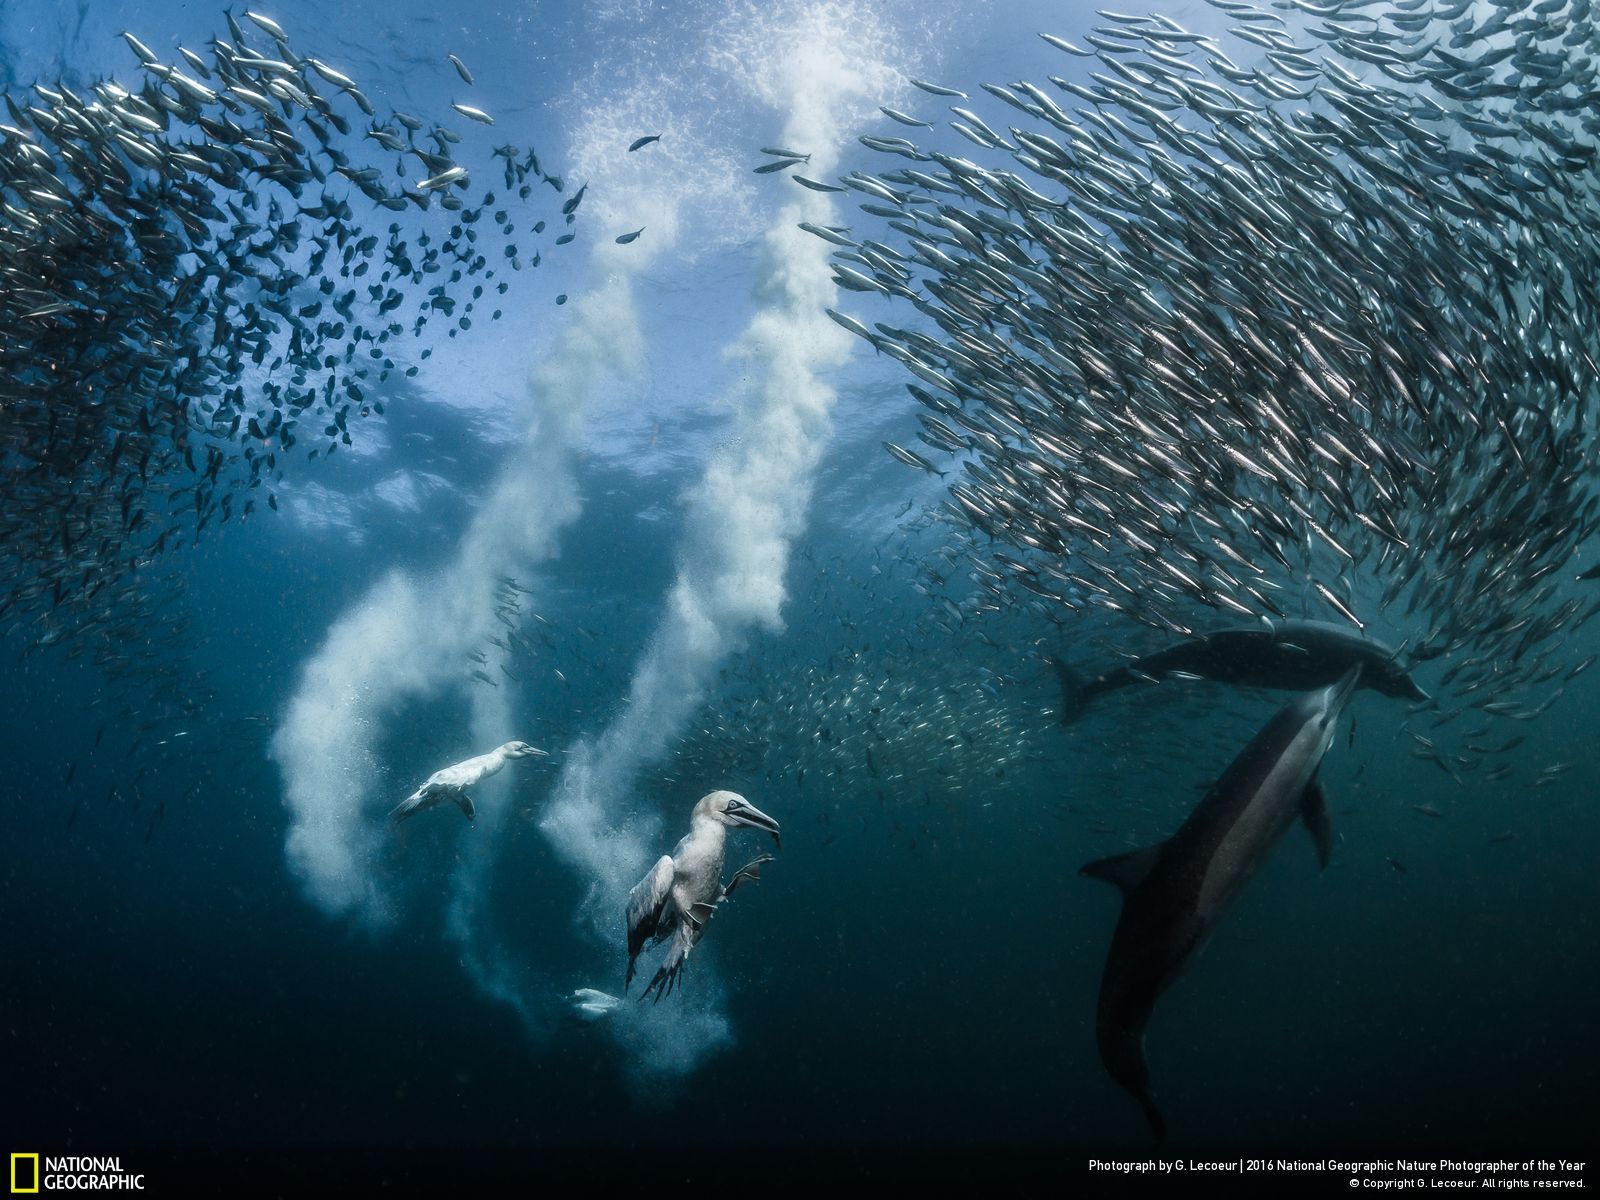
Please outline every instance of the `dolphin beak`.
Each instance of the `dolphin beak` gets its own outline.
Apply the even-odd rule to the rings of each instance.
[[[727,814],[730,820],[737,825],[753,827],[765,830],[773,836],[775,844],[781,848],[780,829],[777,821],[754,806],[746,802],[736,810]]]
[[[1350,669],[1338,682],[1330,686],[1324,706],[1324,722],[1330,722],[1337,719],[1346,703],[1359,684],[1362,669],[1359,664]]]

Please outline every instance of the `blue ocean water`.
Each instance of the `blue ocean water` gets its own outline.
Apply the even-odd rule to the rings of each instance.
[[[855,129],[916,72],[957,83],[1035,69],[1039,27],[1071,32],[1081,15],[1046,7],[867,5],[321,5],[285,0],[271,11],[304,50],[336,61],[386,102],[434,111],[465,95],[590,194],[573,244],[513,281],[500,322],[416,342],[435,351],[336,455],[287,467],[277,512],[260,511],[146,567],[164,599],[136,637],[157,641],[171,674],[116,692],[104,668],[13,626],[5,732],[14,830],[4,846],[6,1135],[9,1146],[130,1155],[140,1146],[403,1154],[465,1148],[625,1159],[834,1155],[842,1175],[860,1162],[1056,1162],[1150,1152],[1149,1130],[1097,1059],[1093,1011],[1118,899],[1078,867],[1167,835],[1284,697],[1194,684],[1111,696],[1064,728],[1048,654],[1091,665],[1159,642],[1109,620],[1030,609],[987,613],[936,511],[944,483],[883,453],[917,428],[903,373],[820,318],[790,231],[793,185],[751,172],[761,146]],[[1592,672],[1525,727],[1505,779],[1455,778],[1414,753],[1406,702],[1360,693],[1321,771],[1338,843],[1327,870],[1293,829],[1153,1019],[1147,1051],[1175,1153],[1554,1155],[1590,1138],[1597,1072],[1594,693]],[[699,796],[726,786],[782,821],[784,845],[759,882],[718,913],[677,994],[589,1025],[569,1011],[574,988],[621,993],[625,891],[680,835]],[[131,76],[124,26],[164,53],[221,29],[220,10],[153,0],[106,11],[40,0],[0,10],[0,82]],[[390,831],[382,814],[436,768],[515,736],[550,751],[486,784],[472,825],[447,806]],[[730,867],[768,849],[756,831],[733,832]],[[442,57],[451,48],[478,79],[463,90]],[[662,143],[629,155],[631,137],[663,131]]]

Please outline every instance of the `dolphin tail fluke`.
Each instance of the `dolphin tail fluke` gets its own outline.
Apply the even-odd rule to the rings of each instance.
[[[1155,1142],[1159,1144],[1164,1141],[1166,1130],[1164,1117],[1156,1106],[1147,1089],[1144,1094],[1137,1097],[1152,1131]]]
[[[1090,698],[1087,681],[1058,656],[1050,655],[1048,659],[1056,675],[1061,695],[1059,707],[1059,720],[1062,725],[1070,725],[1082,715]]]
[[[1158,1144],[1165,1136],[1165,1120],[1154,1102],[1149,1083],[1149,1074],[1143,1051],[1144,1032],[1142,1019],[1136,1026],[1100,1026],[1098,1042],[1102,1060],[1112,1078],[1138,1101]]]

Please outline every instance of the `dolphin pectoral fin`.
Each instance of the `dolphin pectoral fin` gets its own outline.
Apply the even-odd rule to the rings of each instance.
[[[1301,816],[1314,841],[1320,867],[1326,868],[1331,858],[1334,836],[1327,810],[1326,799],[1318,777],[1313,776],[1302,795],[1300,805]]]
[[[454,801],[469,821],[475,817],[475,808],[472,801],[465,791],[456,791],[453,796]]]
[[[1103,880],[1116,886],[1126,894],[1139,886],[1150,873],[1166,843],[1158,843],[1152,846],[1090,862],[1080,869],[1080,875]]]

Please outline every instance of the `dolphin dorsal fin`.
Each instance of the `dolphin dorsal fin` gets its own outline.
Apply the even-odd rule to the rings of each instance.
[[[1151,846],[1093,861],[1080,868],[1080,875],[1100,879],[1113,884],[1126,893],[1130,892],[1141,884],[1153,868],[1166,843],[1158,843]]]

